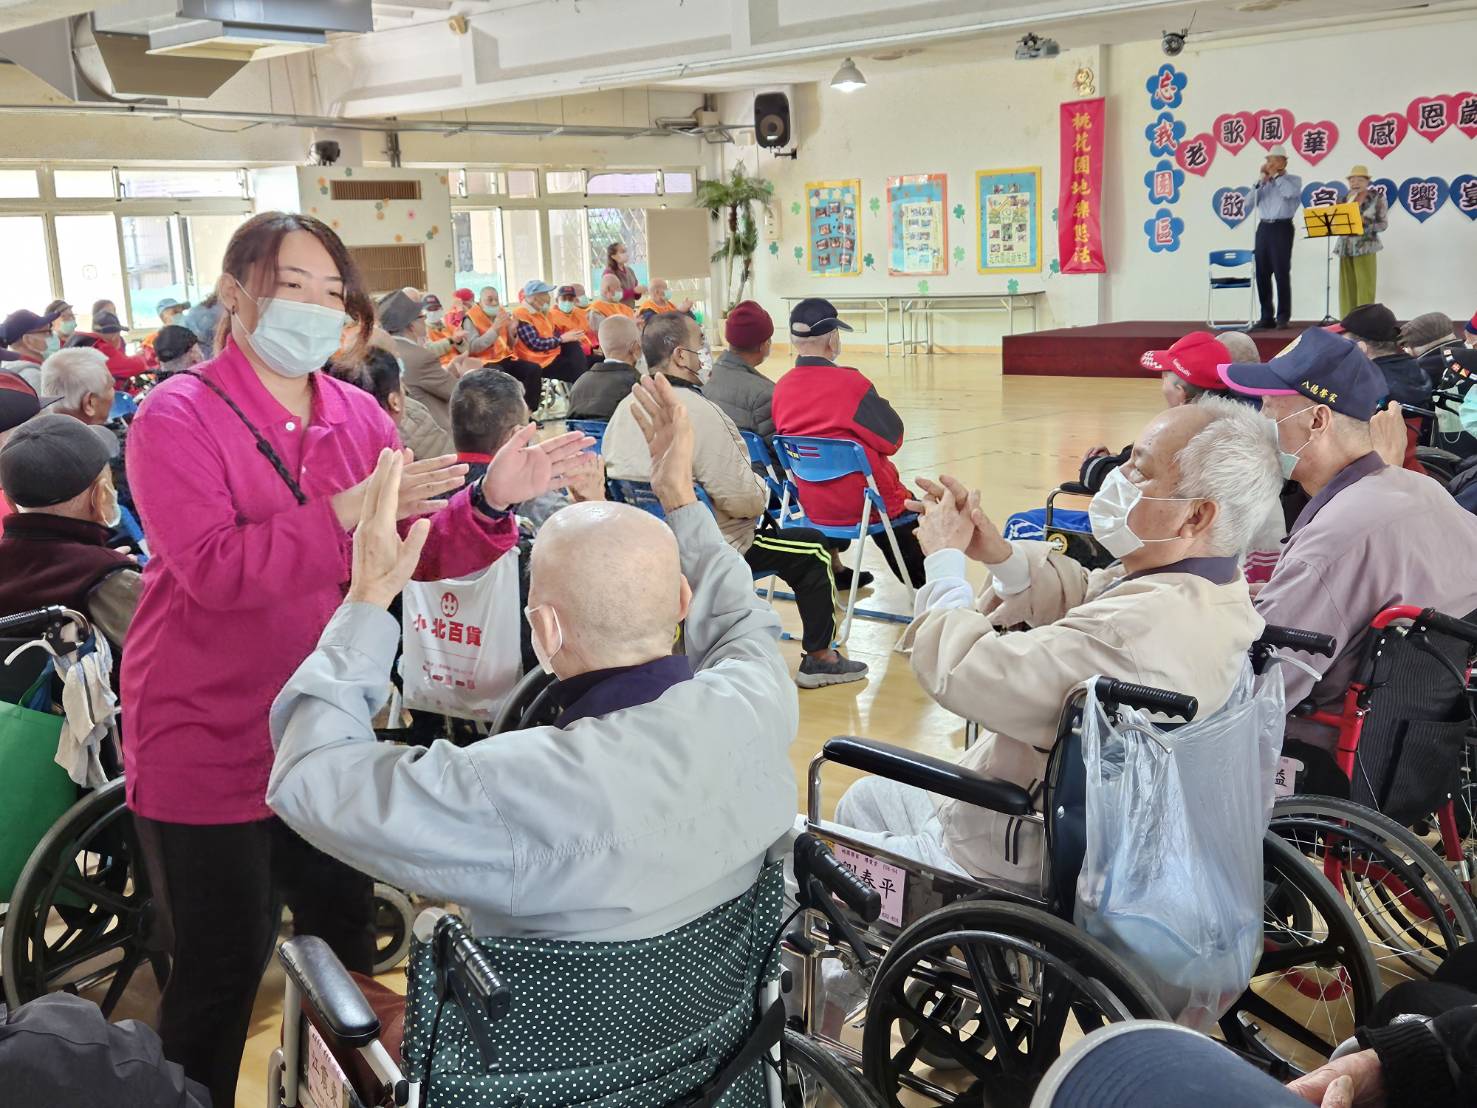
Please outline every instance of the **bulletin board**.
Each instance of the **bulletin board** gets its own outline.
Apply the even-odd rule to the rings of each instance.
[[[668,280],[703,279],[709,277],[711,269],[711,248],[709,243],[711,218],[706,209],[674,207],[663,209],[654,209],[646,211],[648,271]]]
[[[948,272],[947,180],[945,173],[889,177],[887,188],[889,231],[888,271],[890,275],[942,275]]]
[[[1025,167],[1009,169],[978,171],[976,175],[979,273],[986,274],[1034,273],[1042,270],[1041,167]]]
[[[860,276],[862,269],[859,227],[860,201],[860,179],[808,182],[806,188],[808,271],[811,276],[830,277]]]

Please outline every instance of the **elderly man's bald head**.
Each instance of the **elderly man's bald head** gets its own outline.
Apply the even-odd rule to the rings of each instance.
[[[634,319],[624,316],[613,315],[601,321],[598,334],[599,343],[606,356],[633,365],[640,352],[641,335]]]
[[[571,505],[554,514],[540,530],[533,549],[528,607],[535,641],[561,679],[593,670],[646,663],[670,653],[676,627],[686,615],[692,592],[681,572],[676,538],[664,522],[639,509],[623,504],[590,502]]]

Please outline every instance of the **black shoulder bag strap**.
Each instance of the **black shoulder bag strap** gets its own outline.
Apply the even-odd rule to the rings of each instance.
[[[198,380],[219,397],[238,417],[254,438],[258,450],[265,458],[287,486],[299,505],[306,505],[308,498],[291,474],[283,461],[271,445],[232,398],[215,383],[198,373],[190,370],[182,370],[181,374],[190,376]]]

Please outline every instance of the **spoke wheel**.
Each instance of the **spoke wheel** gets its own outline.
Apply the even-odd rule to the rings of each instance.
[[[388,971],[401,963],[409,953],[414,917],[414,907],[409,896],[397,888],[377,881],[374,887],[374,924],[376,936],[376,948],[372,973],[377,976]]]
[[[874,1092],[865,1085],[857,1074],[834,1054],[817,1042],[787,1028],[784,1034],[782,1051],[783,1067],[781,1082],[784,1108],[881,1108],[882,1103]]]
[[[79,800],[43,837],[20,874],[7,914],[1,959],[6,1003],[13,1008],[51,991],[80,993],[107,985],[98,1002],[105,1016],[110,1014],[140,966],[149,964],[161,989],[168,972],[168,958],[146,947],[152,919],[152,896],[131,815],[125,805],[122,779],[117,779]]]
[[[1264,839],[1264,949],[1248,989],[1220,1019],[1221,1032],[1230,1046],[1262,1060],[1274,1077],[1285,1082],[1324,1063],[1336,1047],[1369,1017],[1381,990],[1377,969],[1364,934],[1347,904],[1317,866],[1309,862],[1292,844],[1270,831]]]
[[[919,921],[902,934],[883,960],[869,999],[863,1038],[864,1075],[888,1105],[901,1108],[904,1088],[921,1091],[940,1104],[1027,1105],[1038,1082],[1060,1053],[1064,1035],[1084,1034],[1105,1024],[1133,1018],[1167,1019],[1166,1011],[1135,972],[1097,942],[1036,907],[992,901],[969,901],[953,904]],[[934,1063],[947,1061],[950,1072],[939,1073]]]

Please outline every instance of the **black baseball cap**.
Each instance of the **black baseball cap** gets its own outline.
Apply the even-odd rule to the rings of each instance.
[[[121,333],[126,330],[116,314],[102,310],[94,316],[91,329],[93,334],[114,334]]]
[[[819,298],[810,298],[801,301],[791,310],[789,323],[791,336],[799,338],[819,337],[839,329],[850,332],[854,329],[839,318],[836,308],[827,300]]]
[[[1388,386],[1382,373],[1354,342],[1315,327],[1305,331],[1277,356],[1267,363],[1233,363],[1219,367],[1220,377],[1234,392],[1254,396],[1301,395],[1314,402],[1326,405],[1336,412],[1367,422],[1380,410],[1388,393]]]
[[[39,315],[26,309],[20,309],[7,316],[0,328],[0,342],[7,346],[13,344],[25,335],[49,329],[52,323],[61,312],[55,311],[45,315]]]
[[[1382,343],[1396,343],[1400,336],[1400,326],[1393,312],[1386,306],[1377,303],[1360,306],[1349,313],[1340,321],[1344,333],[1366,341]]]
[[[111,434],[104,429],[92,427],[68,415],[48,413],[36,416],[13,430],[0,453],[0,488],[17,508],[42,508],[64,503],[86,490],[109,464],[111,452],[104,435]]]
[[[187,327],[172,324],[162,327],[157,333],[154,344],[155,353],[161,362],[171,361],[182,356],[200,343],[198,336]]]

